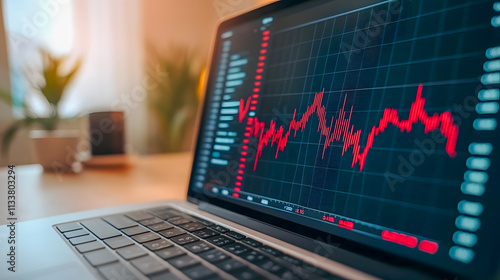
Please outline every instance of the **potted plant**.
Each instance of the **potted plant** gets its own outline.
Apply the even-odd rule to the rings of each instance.
[[[78,131],[57,130],[61,118],[59,114],[59,104],[67,88],[77,73],[82,62],[78,60],[63,74],[62,69],[68,62],[69,56],[55,56],[45,49],[40,49],[40,53],[42,58],[42,71],[31,70],[26,79],[37,94],[41,94],[46,102],[48,109],[48,113],[43,116],[36,114],[31,108],[27,101],[27,96],[20,100],[20,104],[22,108],[22,118],[14,121],[6,130],[3,134],[2,141],[2,153],[6,155],[11,142],[18,131],[22,128],[28,128],[37,127],[43,130],[34,130],[30,131],[30,137],[33,139],[39,162],[46,170],[51,170],[55,171],[63,169],[73,168],[76,159],[75,155],[69,155],[70,151],[74,154],[79,137]],[[10,94],[2,93],[1,95],[8,104],[12,104],[12,98]]]
[[[153,114],[153,120],[157,122],[159,128],[153,130],[155,134],[150,138],[157,142],[153,143],[151,152],[177,152],[189,149],[194,133],[194,125],[201,92],[201,88],[203,76],[203,68],[200,63],[196,63],[195,56],[184,48],[174,47],[164,53],[160,53],[152,49],[149,51],[151,64],[150,67],[167,74],[165,78],[160,80],[157,85],[148,94],[149,105]]]

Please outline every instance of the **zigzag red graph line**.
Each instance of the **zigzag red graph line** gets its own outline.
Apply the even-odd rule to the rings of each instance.
[[[289,136],[293,132],[294,138],[299,129],[302,133],[311,116],[316,113],[319,121],[318,132],[325,137],[322,158],[328,146],[335,141],[343,142],[342,156],[352,146],[352,153],[353,157],[351,167],[358,163],[362,172],[365,165],[366,159],[376,136],[385,131],[389,124],[399,129],[401,133],[409,133],[412,129],[413,125],[420,121],[424,126],[424,132],[428,133],[439,128],[441,133],[447,140],[445,150],[450,157],[456,157],[456,146],[459,129],[455,124],[451,113],[447,111],[439,114],[435,113],[430,117],[424,109],[425,98],[421,97],[423,86],[419,84],[416,99],[412,104],[409,115],[408,120],[400,120],[397,109],[385,108],[383,115],[378,124],[372,127],[367,137],[365,146],[362,152],[360,142],[362,130],[354,130],[354,125],[350,125],[353,109],[352,105],[348,117],[346,118],[345,105],[347,94],[344,99],[344,103],[336,118],[332,117],[329,126],[327,126],[326,109],[322,103],[324,90],[315,94],[314,102],[310,105],[302,116],[300,120],[296,120],[296,108],[287,130],[282,125],[277,129],[275,120],[271,120],[266,131],[264,122],[259,121],[257,117],[248,117],[247,116],[252,97],[240,100],[239,111],[239,121],[242,122],[247,117],[247,122],[250,126],[249,132],[259,139],[254,167],[256,169],[258,161],[262,154],[263,148],[272,145],[277,144],[275,157],[277,158],[279,151],[283,152],[287,145]]]

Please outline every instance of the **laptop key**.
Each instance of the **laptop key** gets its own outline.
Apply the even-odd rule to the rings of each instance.
[[[195,217],[196,220],[202,224],[206,226],[211,226],[216,225],[212,222],[208,221],[201,218]]]
[[[180,245],[184,245],[193,242],[200,240],[194,236],[190,234],[185,234],[183,235],[176,236],[170,239],[171,240],[175,242]]]
[[[152,280],[176,280],[180,279],[178,276],[169,271],[165,271],[149,276],[149,279]]]
[[[164,221],[158,218],[155,217],[153,218],[139,221],[141,222],[138,222],[145,226],[148,226],[161,223]]]
[[[193,265],[198,264],[198,261],[190,256],[188,255],[184,255],[171,259],[167,260],[170,264],[179,269],[185,268]]]
[[[93,236],[89,235],[84,235],[86,236],[82,236],[69,239],[69,242],[73,245],[78,245],[97,240]]]
[[[171,238],[175,236],[181,235],[186,233],[187,232],[178,228],[173,228],[166,230],[165,230],[158,233],[167,238]]]
[[[143,244],[145,247],[152,251],[155,251],[171,247],[172,245],[173,247],[173,243],[165,239],[159,239],[157,240],[151,241]]]
[[[70,231],[74,231],[75,230],[83,228],[77,223],[66,223],[68,224],[64,224],[56,226],[57,229],[62,233]]]
[[[254,271],[250,269],[246,269],[244,270],[236,271],[231,273],[236,279],[243,280],[261,280],[266,279],[266,278]]]
[[[214,249],[214,250],[207,251],[200,254],[198,255],[202,258],[207,261],[211,263],[214,263],[222,261],[227,259],[231,257],[230,256],[219,250]]]
[[[151,213],[157,214],[166,213],[170,213],[175,216],[178,216],[182,214],[183,213],[175,209],[168,207],[170,208],[165,208],[161,209],[161,208],[150,210]]]
[[[240,241],[242,242],[253,247],[258,247],[262,245],[262,243],[250,238],[246,238]]]
[[[64,236],[68,239],[80,236],[88,235],[90,233],[83,229],[79,229],[77,230],[71,231],[63,233]]]
[[[146,256],[139,258],[131,261],[132,265],[137,268],[140,272],[146,275],[151,275],[165,271],[169,270],[168,269],[165,265],[156,259],[151,256]]]
[[[281,279],[284,280],[300,280],[303,278],[298,275],[294,273],[290,270],[285,270],[280,272],[276,275]]]
[[[234,242],[235,241],[225,236],[219,235],[221,236],[216,236],[206,239],[209,242],[215,245],[220,247],[225,245],[230,244]]]
[[[205,228],[197,231],[191,232],[195,235],[200,238],[206,239],[207,238],[218,235],[218,233],[210,229]]]
[[[104,243],[110,247],[112,249],[116,249],[134,244],[131,240],[126,237],[122,236],[118,236],[120,237],[116,237],[104,240]]]
[[[179,225],[189,223],[194,221],[190,219],[189,219],[179,216],[166,220],[170,223],[175,225]]]
[[[284,254],[281,256],[281,260],[282,259],[296,266],[300,266],[302,263],[302,261],[296,258],[289,255]]]
[[[134,226],[136,227],[127,228],[122,230],[122,232],[129,236],[137,235],[140,234],[144,233],[149,232],[148,230],[144,228],[139,226]]]
[[[137,212],[132,212],[124,214],[133,220],[138,221],[154,218],[154,216],[149,213],[145,211],[135,211]]]
[[[113,216],[108,216],[103,218],[105,221],[109,223],[113,226],[118,229],[122,229],[132,227],[137,225],[138,224],[129,218],[123,215],[111,215]]]
[[[248,251],[251,250],[250,248],[242,244],[237,243],[234,243],[223,246],[222,247],[222,248],[234,254],[239,256]]]
[[[156,232],[157,232],[168,229],[173,228],[173,226],[167,223],[163,222],[161,223],[148,226],[148,228]]]
[[[215,226],[211,226],[211,228],[221,233],[224,233],[229,231],[230,230],[226,228],[219,225],[213,225]]]
[[[230,259],[214,264],[221,269],[227,272],[229,272],[241,269],[247,267],[243,263],[235,259]]]
[[[284,267],[276,262],[272,260],[268,260],[260,264],[256,264],[261,268],[274,274],[278,274],[284,270]]]
[[[191,279],[195,280],[204,279],[210,276],[215,274],[215,272],[204,266],[200,264],[193,267],[182,270],[181,271],[187,276]]]
[[[130,260],[136,258],[147,255],[148,254],[146,250],[139,246],[134,244],[134,245],[121,248],[115,251],[119,254],[117,255],[119,255],[126,260]]]
[[[138,280],[137,276],[136,276],[124,265],[118,262],[101,266],[98,267],[99,272],[108,280]]]
[[[113,255],[109,249],[100,249],[100,250],[84,253],[83,255],[91,265],[95,267],[114,262],[118,261],[118,258],[114,255]]]
[[[154,213],[156,216],[162,219],[166,220],[176,216],[178,216],[178,214],[170,212],[160,212],[158,213]]]
[[[81,224],[85,227],[91,232],[95,235],[101,240],[118,236],[122,235],[119,231],[109,224],[103,220],[101,219],[93,219],[91,220],[82,221]]]
[[[169,248],[160,250],[155,252],[159,257],[165,260],[176,257],[186,254],[185,251],[184,251],[177,247],[171,247]]]
[[[160,239],[160,236],[154,233],[150,232],[146,233],[144,233],[139,235],[135,235],[131,237],[135,240],[135,241],[139,243],[143,243],[151,241],[158,239]]]
[[[203,229],[206,227],[200,223],[196,222],[191,222],[186,224],[180,225],[180,227],[190,232],[191,232],[198,230]]]
[[[263,245],[259,247],[259,249],[269,254],[275,256],[279,256],[283,254],[278,250],[273,248],[266,245]]]
[[[100,249],[104,248],[104,247],[101,243],[96,241],[92,241],[92,242],[82,244],[75,247],[80,253],[84,253]]]
[[[199,253],[207,251],[213,249],[214,247],[203,241],[198,241],[196,242],[190,243],[184,246],[186,249],[195,254],[199,254]]]
[[[240,240],[245,238],[246,236],[242,234],[232,231],[228,231],[230,232],[226,232],[226,236],[227,235],[237,240]]]
[[[254,250],[251,250],[251,251],[244,254],[241,257],[246,260],[254,264],[261,263],[268,260],[269,258],[262,254]]]
[[[219,275],[218,274],[214,274],[214,275],[208,277],[202,280],[225,280],[228,278],[223,278]]]

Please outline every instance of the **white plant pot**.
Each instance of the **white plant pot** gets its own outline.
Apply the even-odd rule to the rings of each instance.
[[[30,133],[30,137],[33,141],[35,149],[38,159],[38,163],[42,165],[46,171],[50,171],[58,173],[75,172],[79,171],[81,167],[78,151],[78,145],[80,137],[78,130],[56,130],[52,131],[44,130],[32,130]]]

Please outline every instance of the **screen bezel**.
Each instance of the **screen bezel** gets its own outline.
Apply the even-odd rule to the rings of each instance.
[[[454,279],[458,277],[464,277],[468,278],[472,275],[445,269],[436,265],[424,263],[370,246],[326,232],[281,218],[249,207],[242,206],[224,199],[216,197],[207,196],[193,190],[193,172],[191,172],[187,196],[187,201],[197,204],[201,202],[205,202],[232,212],[246,216],[272,226],[289,231],[304,237],[319,240],[332,240],[333,243],[341,244],[342,248],[360,255],[378,260],[394,266],[407,268],[428,274],[432,277],[438,277],[442,279]],[[314,3],[314,5],[319,5],[332,1],[322,0],[288,0],[275,2],[230,18],[226,19],[219,23],[212,43],[210,55],[210,62],[205,82],[204,97],[206,99],[213,82],[213,75],[216,65],[213,61],[215,61],[216,53],[220,43],[219,39],[224,30],[241,24],[245,22],[268,16],[271,13],[275,12],[305,3]],[[207,111],[207,102],[203,102],[203,106],[199,111],[196,130],[197,135],[200,135],[204,122],[203,117]],[[199,154],[200,139],[198,137],[194,142],[193,162],[191,168],[193,168],[195,161]],[[496,275],[500,272],[500,268],[493,268],[487,273],[491,276]],[[304,249],[309,250],[311,248],[305,248],[297,244],[293,244]]]

